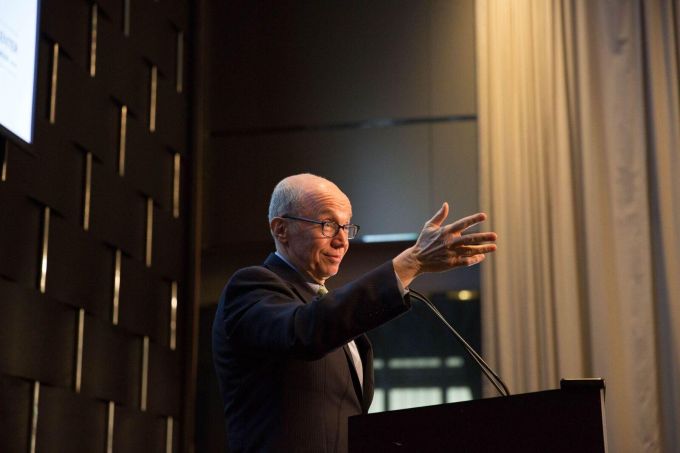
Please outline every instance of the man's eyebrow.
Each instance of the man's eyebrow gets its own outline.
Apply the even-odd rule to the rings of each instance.
[[[327,211],[323,210],[325,211],[321,211],[318,215],[319,220],[326,220],[335,222],[341,224],[331,211]],[[351,212],[347,223],[351,223],[352,216]]]

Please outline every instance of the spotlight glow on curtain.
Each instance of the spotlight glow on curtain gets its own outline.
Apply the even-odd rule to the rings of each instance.
[[[557,387],[560,377],[603,376],[607,381],[607,419],[610,452],[680,452],[680,332],[680,185],[674,181],[680,174],[680,101],[678,75],[680,48],[680,1],[477,0],[477,41],[482,208],[490,214],[491,227],[499,233],[499,251],[487,262],[483,275],[483,304],[484,352],[498,367],[514,393]]]

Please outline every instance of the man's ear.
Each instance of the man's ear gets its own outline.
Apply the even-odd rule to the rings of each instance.
[[[270,227],[271,231],[274,237],[278,242],[283,244],[287,243],[288,222],[281,218],[277,217],[271,220]]]

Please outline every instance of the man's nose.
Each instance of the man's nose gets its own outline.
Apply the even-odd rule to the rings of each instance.
[[[338,233],[333,237],[332,244],[337,247],[341,247],[346,245],[349,242],[347,230],[343,228],[339,228]]]

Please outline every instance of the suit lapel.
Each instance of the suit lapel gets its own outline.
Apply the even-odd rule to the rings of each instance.
[[[366,335],[359,335],[355,340],[362,362],[364,373],[363,392],[352,360],[351,353],[347,344],[342,347],[346,357],[348,370],[350,372],[354,388],[358,399],[362,407],[362,411],[366,413],[371,404],[374,390],[373,373],[373,356],[371,343]],[[294,291],[303,302],[308,303],[317,295],[299,273],[274,253],[271,253],[265,261],[264,266],[274,272],[289,284],[290,288]]]
[[[346,343],[342,348],[345,354],[349,371],[351,375],[352,380],[355,392],[360,402],[363,400],[362,393],[363,393],[356,369],[353,363],[350,347]]]
[[[374,388],[373,367],[373,356],[371,343],[366,335],[361,335],[354,339],[356,345],[362,362],[363,372],[363,390],[359,379],[353,361],[349,347],[347,344],[342,347],[347,360],[355,391],[364,413],[367,412],[372,401]]]
[[[311,301],[316,295],[309,285],[299,273],[274,253],[271,253],[265,261],[263,265],[281,277],[298,296],[303,302],[307,303]]]
[[[373,354],[371,342],[365,334],[355,338],[362,362],[364,371],[363,382],[363,394],[359,392],[363,412],[367,413],[373,399],[374,387],[373,358]]]

